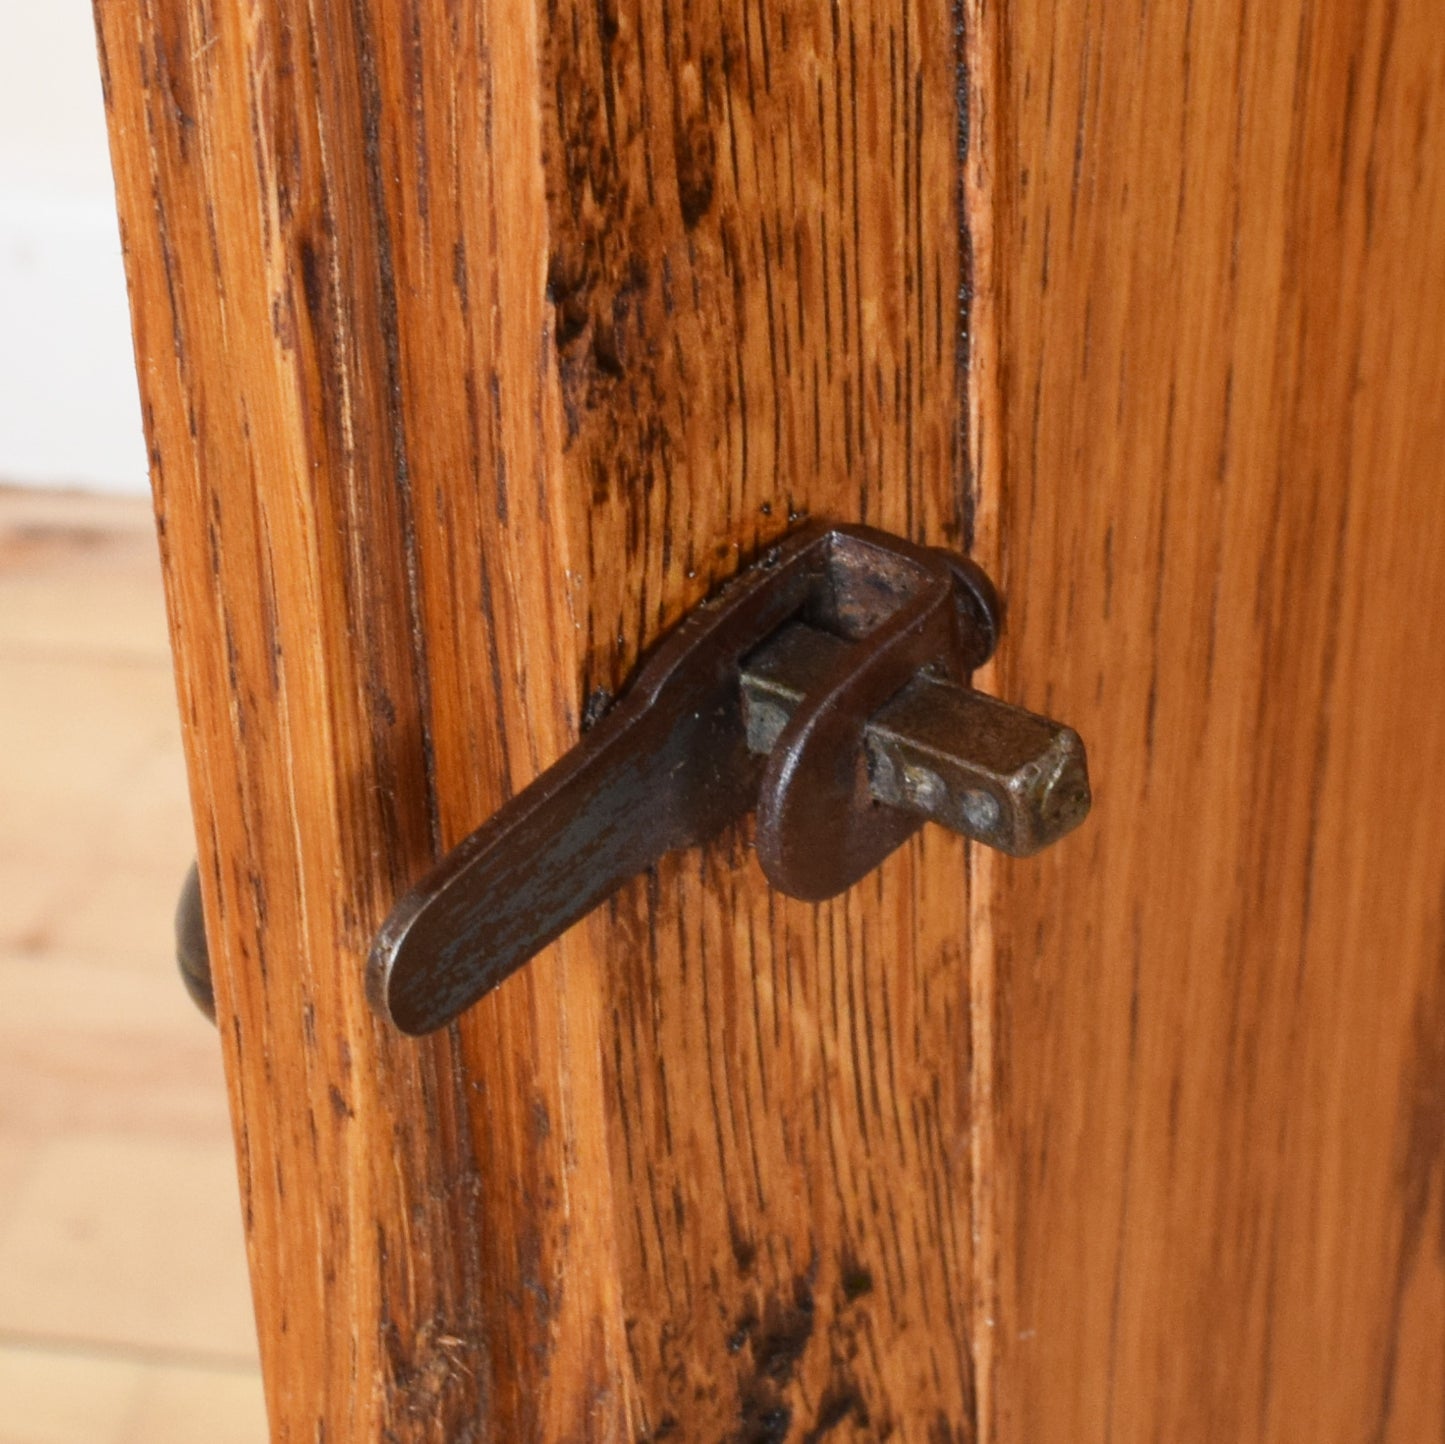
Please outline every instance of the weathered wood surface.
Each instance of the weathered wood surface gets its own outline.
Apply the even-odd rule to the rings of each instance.
[[[913,845],[849,898],[818,910],[768,896],[743,834],[665,865],[478,1008],[453,1035],[421,1046],[387,1037],[364,1009],[360,967],[368,936],[401,885],[560,752],[649,641],[798,513],[865,520],[935,542],[967,542],[957,31],[944,4],[564,3],[96,0],[274,1437],[298,1439],[973,1439],[966,853],[941,836]]]
[[[1279,5],[1003,6],[973,31],[976,392],[985,560],[995,560],[1011,608],[1000,690],[1075,724],[1089,743],[1096,811],[1075,842],[1026,870],[1002,862],[988,872],[993,1000],[975,1025],[994,1055],[979,1303],[997,1322],[980,1334],[980,1390],[999,1444],[1221,1441],[1275,1443],[1445,1440],[1445,712],[1445,404],[1445,50],[1434,0],[1342,7],[1292,0]]]
[[[1445,841],[1437,822],[1445,747],[1439,459],[1445,452],[1444,62],[1431,4],[1039,9],[965,4],[559,4],[97,1],[120,191],[272,1414],[276,1438],[1113,1440],[1414,1441],[1445,1437]],[[1077,725],[1090,744],[1098,803],[1087,829],[1036,862],[983,861],[928,835],[844,901],[816,910],[767,896],[743,834],[662,866],[436,1043],[398,1044],[370,1021],[359,984],[365,940],[400,885],[562,750],[652,637],[798,513],[828,513],[979,548],[1010,601],[998,690]]]

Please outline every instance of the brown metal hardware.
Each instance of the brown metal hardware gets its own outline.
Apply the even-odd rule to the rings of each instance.
[[[419,1034],[442,1027],[635,875],[675,848],[700,843],[756,806],[758,858],[774,887],[815,901],[839,893],[867,874],[930,816],[1007,851],[1032,852],[1080,822],[1090,804],[1083,748],[1073,732],[967,691],[967,674],[990,656],[997,633],[997,605],[990,582],[972,564],[865,528],[813,526],[775,548],[666,637],[629,692],[569,753],[471,835],[399,902],[374,942],[366,980],[373,1005],[402,1031]]]
[[[398,902],[372,945],[366,988],[375,1010],[404,1032],[419,1035],[444,1026],[637,874],[674,849],[703,842],[756,807],[757,855],[769,882],[790,895],[815,901],[838,894],[867,874],[928,819],[1015,856],[1034,853],[1080,823],[1091,805],[1084,750],[1074,731],[972,690],[967,677],[992,654],[999,627],[993,586],[974,564],[862,527],[814,525],[786,540],[690,615],[662,642],[627,693],[570,751],[458,846]],[[182,947],[182,969],[195,996],[194,969]]]

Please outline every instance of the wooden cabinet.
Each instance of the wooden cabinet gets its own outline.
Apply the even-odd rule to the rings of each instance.
[[[693,1441],[1418,1441],[1445,1437],[1445,661],[1445,161],[1445,50],[1434,0],[1367,6],[984,7],[978,4],[432,0],[95,0],[273,1436],[278,1440]],[[802,515],[865,522],[974,553],[1002,583],[1009,621],[989,685],[1076,725],[1090,746],[1095,816],[1052,852],[1018,863],[929,831],[841,900],[812,907],[768,893],[743,829],[661,864],[437,1039],[402,1040],[368,1012],[361,968],[371,934],[405,883],[562,752],[651,641]]]

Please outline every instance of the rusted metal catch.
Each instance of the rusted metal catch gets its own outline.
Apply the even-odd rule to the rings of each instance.
[[[423,1034],[444,1026],[664,853],[703,842],[755,807],[757,857],[772,886],[799,899],[821,900],[846,890],[879,864],[928,819],[1016,856],[1035,852],[1079,824],[1091,805],[1083,745],[1075,732],[969,688],[969,674],[992,654],[999,627],[998,602],[988,578],[973,563],[863,527],[814,525],[790,537],[689,616],[661,643],[624,697],[569,752],[457,847],[397,903],[373,944],[366,972],[374,1009],[406,1034]]]

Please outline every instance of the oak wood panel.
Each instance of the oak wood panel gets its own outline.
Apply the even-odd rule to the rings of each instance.
[[[971,40],[976,148],[969,173],[979,271],[974,410],[984,498],[982,553],[997,560],[1012,616],[999,667],[1005,693],[1067,718],[1089,742],[1097,805],[1087,828],[1027,872],[1002,864],[987,873],[993,993],[976,1026],[993,1052],[979,1305],[997,1319],[980,1337],[986,1437],[1001,1441],[1417,1441],[1445,1439],[1445,836],[1439,825],[1445,715],[1442,458],[1445,453],[1445,72],[1438,6],[1423,0],[1343,8],[1295,0],[1279,5],[1008,6],[982,14]]]
[[[401,885],[557,755],[665,625],[801,514],[832,514],[963,545],[973,508],[964,443],[959,37],[944,3],[506,4],[469,0],[96,1],[273,1433],[277,1439],[972,1439],[974,1410],[966,853],[956,840],[924,838],[843,901],[815,909],[768,896],[743,831],[667,863],[476,1009],[453,1034],[418,1045],[388,1037],[364,1009],[360,964],[368,936]]]

